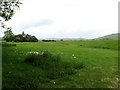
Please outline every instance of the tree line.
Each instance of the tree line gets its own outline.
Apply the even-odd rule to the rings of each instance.
[[[23,32],[22,34],[14,35],[10,27],[8,28],[7,29],[4,33],[3,41],[4,40],[8,42],[38,42],[38,39],[34,36],[28,35],[30,34],[26,34]]]
[[[5,29],[7,30],[4,32],[4,35],[3,40],[5,40],[9,42],[13,42],[11,41],[18,42],[36,42],[39,40],[34,36],[32,36],[28,34],[24,34],[24,31],[22,34],[14,35],[12,32],[12,28],[10,27],[6,27],[5,23],[4,22],[4,21],[8,21],[12,18],[15,13],[16,10],[19,9],[20,9],[20,7],[22,4],[22,0],[4,0],[0,1],[0,27],[4,28]]]

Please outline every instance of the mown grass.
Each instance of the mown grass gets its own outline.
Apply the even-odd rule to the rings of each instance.
[[[42,42],[30,43],[26,42],[22,43],[10,43],[12,44],[16,44],[16,46],[7,47],[3,47],[3,88],[15,88],[20,89],[27,88],[25,89],[36,88],[117,88],[118,86],[118,48],[117,44],[118,45],[117,41],[113,40],[89,40],[85,41],[67,41],[47,42]],[[51,54],[60,56],[60,59],[57,64],[62,65],[58,68],[57,66],[54,70],[47,69],[44,69],[38,66],[35,66],[25,62],[25,59],[28,54],[28,52],[38,52],[45,51],[45,50],[49,51]],[[49,67],[46,65],[45,63],[45,67]],[[51,61],[47,64],[52,63]],[[52,67],[53,65],[48,68]]]

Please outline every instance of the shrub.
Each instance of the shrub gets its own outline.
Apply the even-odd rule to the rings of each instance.
[[[80,69],[85,67],[86,66],[82,63],[69,62],[65,62],[61,61],[61,59],[60,55],[56,54],[53,54],[48,51],[43,51],[39,52],[28,52],[28,54],[26,58],[25,57],[25,62],[28,63],[29,63],[34,66],[38,67],[45,71],[43,78],[44,77],[50,79],[55,79],[63,77],[70,75],[72,75],[76,74],[76,69]]]
[[[32,65],[40,68],[44,70],[45,72],[44,78],[45,77],[50,79],[54,79],[59,78],[60,74],[59,71],[60,73],[61,64],[61,60],[59,59],[61,59],[59,55],[57,53],[56,55],[51,53],[48,51],[43,51],[39,52],[28,52],[28,54],[26,58],[25,57],[25,62],[32,64]]]
[[[19,35],[15,35],[15,37],[13,41],[16,42],[38,42],[38,39],[34,36],[32,36],[28,34],[23,34],[25,35],[21,34],[17,34]]]
[[[41,40],[44,42],[56,42],[56,40]]]
[[[31,63],[33,66],[38,66],[42,68],[42,69],[46,69],[55,68],[59,66],[60,58],[60,56],[58,55],[51,54],[50,52],[46,51],[42,51],[40,52],[29,52],[26,58],[25,57],[25,62]]]
[[[9,42],[13,41],[14,37],[14,35],[12,31],[12,28],[10,27],[8,28],[7,29],[4,33],[4,35],[3,39],[7,41],[8,42]]]

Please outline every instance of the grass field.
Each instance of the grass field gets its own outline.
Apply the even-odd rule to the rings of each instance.
[[[3,88],[16,88],[20,89],[24,88],[28,89],[33,88],[117,88],[118,86],[118,41],[116,40],[80,40],[76,41],[74,40],[72,41],[67,41],[47,42],[38,42],[32,43],[28,42],[20,43],[9,43],[12,44],[16,44],[16,46],[3,46],[3,61],[2,59],[3,65],[2,63],[3,69]],[[25,62],[25,59],[28,52],[37,52],[44,51],[46,50],[55,55],[59,55],[60,56],[60,60],[58,65],[61,65],[61,67],[55,69],[55,71],[52,69],[42,69],[42,68],[38,66],[34,66],[30,64]],[[57,74],[61,72],[62,72],[62,69],[65,74]],[[58,73],[56,74],[52,74],[56,72]],[[44,67],[48,67],[47,65]],[[47,76],[45,75],[48,74]],[[57,78],[52,78],[55,77]]]

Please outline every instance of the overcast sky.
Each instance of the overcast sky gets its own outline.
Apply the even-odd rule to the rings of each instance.
[[[40,39],[41,38],[94,38],[102,36],[109,34],[116,33],[118,32],[118,1],[120,0],[24,0],[20,10],[16,11],[15,15],[14,16],[10,21],[6,23],[7,26],[11,26],[14,34],[22,33],[24,30],[24,32],[35,36]],[[4,30],[0,28],[0,37],[4,35],[3,34]]]

